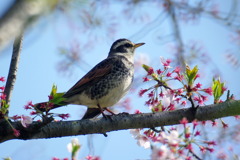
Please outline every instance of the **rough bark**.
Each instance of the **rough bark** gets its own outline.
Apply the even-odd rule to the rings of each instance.
[[[20,137],[15,137],[11,128],[8,124],[4,121],[0,123],[0,143],[12,139],[21,139],[25,140],[30,139],[35,139],[50,138],[68,136],[78,135],[95,134],[105,134],[108,132],[120,130],[139,128],[150,128],[154,127],[174,125],[179,124],[183,117],[186,117],[190,122],[196,119],[200,121],[212,120],[224,117],[240,115],[240,100],[229,100],[223,103],[204,106],[197,108],[196,113],[192,108],[175,110],[176,111],[168,111],[156,113],[151,113],[133,114],[129,115],[125,114],[122,114],[111,116],[111,119],[106,119],[102,118],[82,120],[70,121],[66,121],[52,122],[44,124],[39,122],[35,122],[27,128],[22,127],[21,122],[12,122],[13,127],[20,131]]]

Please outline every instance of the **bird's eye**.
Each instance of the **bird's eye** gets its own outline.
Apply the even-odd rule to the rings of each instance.
[[[126,47],[128,48],[133,47],[133,45],[129,43],[125,44],[125,48]]]

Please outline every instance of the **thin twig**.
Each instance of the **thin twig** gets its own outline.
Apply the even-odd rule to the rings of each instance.
[[[4,92],[4,93],[6,96],[6,103],[9,104],[13,88],[16,80],[17,74],[18,64],[20,56],[22,46],[23,34],[20,34],[19,36],[15,38],[13,46],[13,49],[11,61],[8,75],[6,85]]]
[[[185,63],[184,50],[184,44],[182,40],[180,28],[178,22],[175,11],[175,7],[172,1],[170,0],[168,0],[168,3],[169,7],[168,12],[170,16],[170,20],[172,21],[173,36],[174,35],[177,45],[178,49],[177,58],[179,64],[184,71],[185,69],[185,65],[184,61]]]
[[[201,158],[196,155],[193,151],[189,150],[192,155],[198,160],[203,160]]]

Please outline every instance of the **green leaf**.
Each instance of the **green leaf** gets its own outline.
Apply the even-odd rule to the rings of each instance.
[[[57,93],[57,86],[53,84],[52,89],[50,95],[53,96]]]
[[[186,76],[185,76],[188,82],[188,85],[191,86],[192,86],[196,78],[198,71],[198,66],[195,66],[192,70],[187,64],[186,67]]]
[[[3,115],[7,113],[9,108],[9,104],[7,104],[5,100],[1,100],[3,101],[0,101],[1,105],[0,111]]]
[[[225,84],[223,83],[221,83],[220,78],[216,79],[213,79],[212,87],[214,99],[214,102],[217,103],[218,102],[220,98],[223,94],[224,93],[223,88]]]
[[[56,104],[61,105],[61,104],[66,98],[61,97],[65,94],[63,93],[56,93],[50,101],[52,103]]]
[[[148,72],[151,67],[147,65],[143,64],[142,67]]]
[[[67,98],[63,98],[64,93],[63,92],[61,93],[57,93],[57,86],[53,84],[52,89],[50,95],[51,97],[52,95],[52,99],[48,101],[54,104],[60,105],[64,105],[64,103],[61,103]]]
[[[153,68],[147,65],[143,64],[142,66],[149,74],[149,71]],[[151,75],[154,80],[158,80],[158,75],[156,73],[152,73]]]
[[[79,151],[81,147],[80,145],[73,145],[72,148],[72,157],[75,157]]]

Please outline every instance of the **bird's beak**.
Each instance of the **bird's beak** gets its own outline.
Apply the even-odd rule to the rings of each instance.
[[[145,44],[146,43],[136,43],[138,44],[134,44],[134,48],[137,48]]]

